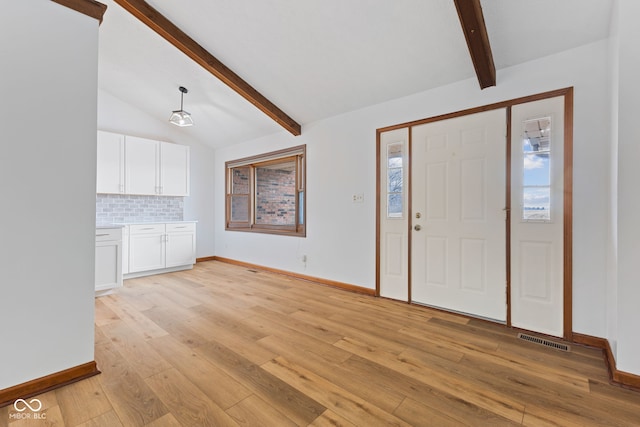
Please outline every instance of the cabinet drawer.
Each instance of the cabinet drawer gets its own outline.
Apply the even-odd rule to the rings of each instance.
[[[170,224],[166,224],[166,231],[167,233],[172,232],[195,232],[196,227],[196,223],[168,223]]]
[[[138,234],[142,234],[165,233],[165,224],[139,224],[135,225],[130,225],[130,235]]]
[[[122,228],[109,228],[107,229],[96,229],[96,242],[107,241],[117,241],[122,240]]]

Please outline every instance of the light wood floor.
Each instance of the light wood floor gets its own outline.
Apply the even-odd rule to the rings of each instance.
[[[39,396],[47,420],[11,420],[12,406],[0,409],[0,426],[209,426],[243,425],[254,426],[436,426],[565,425],[569,426],[640,425],[640,393],[609,385],[601,351],[573,345],[569,354],[518,340],[515,332],[497,325],[463,318],[423,308],[366,296],[212,261],[198,264],[192,271],[128,280],[116,294],[96,299],[96,361],[103,374]]]

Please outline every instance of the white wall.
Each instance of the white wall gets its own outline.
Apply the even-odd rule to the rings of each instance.
[[[213,193],[214,181],[213,176],[214,150],[189,136],[189,128],[180,128],[168,123],[168,115],[166,120],[157,119],[143,112],[137,108],[117,98],[105,91],[98,90],[98,129],[118,133],[176,143],[190,146],[191,155],[190,196],[184,198],[184,220],[198,220],[197,231],[197,257],[214,256],[214,200]]]
[[[562,53],[499,71],[496,87],[481,91],[475,78],[363,109],[304,126],[301,137],[293,137],[284,132],[234,146],[216,150],[215,177],[216,222],[215,239],[215,254],[220,256],[370,288],[375,288],[375,129],[382,127],[570,86],[575,86],[574,158],[574,331],[605,337],[606,253],[608,207],[602,201],[608,198],[610,120],[606,62],[608,51],[606,40]],[[224,231],[224,161],[300,144],[307,144],[308,154],[307,192],[308,238],[301,238]],[[365,193],[365,203],[355,205],[351,200],[352,193]],[[299,260],[302,254],[309,256],[306,266]]]
[[[1,152],[0,159],[0,179],[3,202],[0,212],[0,326],[1,359],[0,374],[0,390],[92,361],[94,357],[94,306],[95,182],[98,21],[47,0],[4,2],[0,20],[0,54],[1,68],[0,91],[3,101],[0,105]]]
[[[617,257],[617,310],[610,315],[617,323],[618,340],[617,345],[617,369],[640,375],[640,342],[638,328],[640,324],[640,281],[640,227],[638,223],[640,208],[640,193],[638,186],[640,179],[640,170],[638,163],[640,156],[640,127],[638,127],[638,115],[640,111],[640,84],[637,79],[640,74],[640,53],[637,43],[640,38],[640,29],[637,24],[637,18],[640,14],[640,3],[634,0],[621,0],[617,3],[619,8],[618,97],[618,119],[617,123],[618,141],[618,173],[617,236],[618,242]]]
[[[608,219],[607,264],[606,309],[607,324],[606,337],[611,347],[614,357],[617,358],[618,326],[617,322],[618,302],[618,259],[618,242],[617,238],[618,228],[617,220],[618,216],[617,204],[618,194],[618,136],[619,68],[619,8],[618,1],[614,0],[612,13],[609,46],[609,55],[608,62],[609,68],[610,106],[611,110],[610,117],[611,126],[609,163],[610,167],[609,188],[610,192],[608,202],[610,210]]]

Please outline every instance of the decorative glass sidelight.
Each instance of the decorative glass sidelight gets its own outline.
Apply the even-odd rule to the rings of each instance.
[[[536,221],[547,222],[551,221],[551,184],[552,180],[551,173],[551,117],[547,116],[524,121],[524,130],[522,148],[523,169],[522,186],[522,206],[521,219],[525,221]]]
[[[404,199],[403,195],[404,185],[404,142],[398,142],[387,145],[387,218],[403,218],[403,203]]]

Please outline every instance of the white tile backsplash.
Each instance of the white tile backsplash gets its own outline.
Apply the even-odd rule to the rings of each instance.
[[[144,222],[183,221],[184,197],[158,196],[121,195],[113,194],[98,194],[96,198],[96,226],[105,225],[113,223],[132,222]]]

